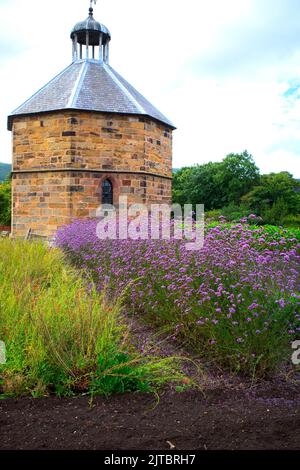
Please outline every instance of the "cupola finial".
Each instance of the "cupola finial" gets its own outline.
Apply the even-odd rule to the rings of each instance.
[[[96,5],[97,1],[98,0],[90,0],[89,16],[91,19],[93,16],[93,4]]]
[[[93,11],[93,4],[96,5],[97,1],[98,0],[90,0],[90,11],[92,9]]]

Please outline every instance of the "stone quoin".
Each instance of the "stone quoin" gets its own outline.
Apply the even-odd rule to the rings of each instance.
[[[128,203],[141,203],[149,205],[155,203],[171,203],[172,166],[172,133],[175,128],[173,124],[115,71],[109,64],[109,48],[111,37],[109,30],[93,18],[93,8],[89,8],[89,17],[84,21],[76,24],[71,33],[72,45],[72,63],[58,75],[13,112],[8,118],[8,129],[13,132],[12,221],[12,236],[24,236],[30,228],[33,233],[48,236],[53,235],[58,227],[70,223],[73,219],[95,217],[97,208],[103,203],[118,204],[119,196],[128,195]]]

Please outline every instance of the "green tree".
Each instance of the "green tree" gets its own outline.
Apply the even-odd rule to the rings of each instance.
[[[173,180],[173,202],[183,205],[188,203],[193,204],[200,204],[204,203],[207,210],[218,208],[219,190],[216,180],[216,174],[221,163],[213,163],[211,162],[203,165],[196,165],[192,167],[183,168],[176,173]]]
[[[220,190],[216,178],[221,164],[209,162],[208,164],[198,165],[195,167],[187,186],[187,190],[190,197],[190,202],[193,204],[197,204],[201,203],[205,204],[206,210],[210,210],[215,208],[219,208]]]
[[[252,190],[242,197],[242,201],[250,207],[252,211],[265,216],[269,213],[269,217],[274,213],[276,221],[278,220],[280,212],[282,215],[293,214],[299,214],[300,210],[300,184],[289,172],[282,172],[278,173],[271,173],[266,175],[262,175],[258,185],[254,186]]]
[[[249,192],[255,184],[258,184],[260,175],[259,174],[259,170],[255,164],[252,155],[245,151],[242,154],[236,154],[232,153],[226,156],[221,165],[219,171],[216,175],[216,180],[221,192],[220,197],[222,197],[222,206],[226,206],[232,204],[238,204],[242,196]]]
[[[174,173],[173,175],[172,190],[172,194],[173,202],[182,205],[191,201],[187,200],[187,186],[190,179],[193,171],[193,167],[184,167]]]
[[[173,181],[173,201],[180,204],[188,203],[197,204],[203,203],[206,210],[211,210],[218,209],[231,204],[239,204],[241,196],[249,191],[259,180],[259,171],[255,164],[251,155],[246,151],[240,154],[230,154],[221,162],[211,162],[201,165],[184,168],[175,173]]]
[[[0,183],[0,225],[7,225],[7,226],[11,224],[11,181],[6,181],[2,183]]]

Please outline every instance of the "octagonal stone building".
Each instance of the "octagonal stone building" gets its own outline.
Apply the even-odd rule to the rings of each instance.
[[[101,203],[112,203],[117,207],[120,194],[128,196],[128,203],[143,203],[149,205],[153,203],[171,203],[172,161],[172,132],[175,128],[170,121],[115,71],[109,64],[109,47],[111,36],[107,28],[96,21],[91,7],[88,18],[74,27],[71,34],[73,53],[73,59],[71,64],[12,113],[8,118],[8,129],[13,132],[12,227],[13,236],[24,236],[30,228],[34,234],[52,236],[59,226],[70,223],[73,219],[94,217]]]

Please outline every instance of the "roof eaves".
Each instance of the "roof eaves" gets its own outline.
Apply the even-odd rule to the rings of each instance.
[[[12,125],[14,117],[21,117],[41,115],[52,113],[59,111],[64,112],[68,112],[77,111],[104,114],[108,115],[112,115],[137,116],[137,117],[141,116],[141,113],[135,113],[115,111],[111,111],[91,110],[75,106],[71,108],[59,108],[51,110],[45,111],[25,113],[17,115],[12,115],[8,116],[8,121],[7,128],[10,132],[12,129]],[[160,123],[174,130],[178,129],[170,122],[166,122],[153,116],[148,113],[143,113],[143,116]]]

